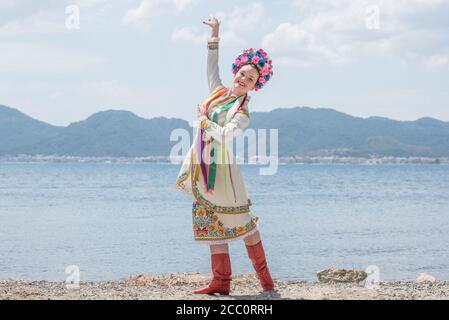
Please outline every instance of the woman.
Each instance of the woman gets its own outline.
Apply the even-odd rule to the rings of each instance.
[[[224,87],[219,76],[218,59],[219,33],[220,23],[216,17],[211,17],[202,23],[212,27],[212,35],[208,42],[207,72],[210,95],[198,109],[199,125],[195,139],[183,163],[175,184],[178,189],[194,196],[192,215],[195,240],[199,243],[206,243],[210,245],[213,279],[207,286],[194,291],[194,293],[228,295],[230,291],[231,271],[228,242],[234,240],[243,239],[250,259],[256,271],[264,291],[272,291],[274,286],[267,264],[259,232],[257,228],[258,218],[250,213],[251,201],[248,196],[244,181],[228,143],[235,135],[248,126],[249,120],[248,103],[250,99],[247,93],[252,90],[258,91],[272,76],[272,62],[263,50],[248,49],[238,56],[233,65],[234,80],[230,88]]]

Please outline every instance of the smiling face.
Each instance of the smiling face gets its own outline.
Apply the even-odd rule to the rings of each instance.
[[[247,65],[242,66],[236,74],[233,81],[233,92],[240,96],[245,94],[249,91],[254,89],[257,82],[259,78],[259,73],[254,66],[250,64],[245,64]]]

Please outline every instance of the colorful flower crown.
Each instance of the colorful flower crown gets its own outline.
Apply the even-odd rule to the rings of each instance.
[[[272,60],[262,48],[256,51],[252,47],[245,50],[238,56],[232,66],[234,76],[242,66],[248,64],[255,66],[259,73],[259,77],[256,83],[255,87],[255,91],[259,90],[263,87],[266,82],[268,82],[273,75],[272,66]]]

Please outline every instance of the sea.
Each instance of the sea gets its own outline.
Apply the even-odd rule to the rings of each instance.
[[[141,274],[161,275],[180,272],[197,272],[210,273],[210,251],[208,245],[196,243],[193,239],[192,220],[192,197],[175,189],[174,183],[181,165],[168,163],[60,162],[45,161],[27,162],[2,161],[0,165],[0,277],[29,280],[67,281],[76,272],[81,281],[114,281]],[[434,164],[369,165],[335,164],[281,164],[274,175],[264,175],[261,170],[265,166],[245,164],[240,166],[252,204],[252,213],[260,218],[259,228],[272,275],[275,279],[317,281],[317,271],[330,268],[343,268],[365,270],[379,281],[413,281],[422,273],[430,274],[440,280],[449,280],[449,166]],[[254,272],[242,239],[229,243],[233,274],[246,274]]]

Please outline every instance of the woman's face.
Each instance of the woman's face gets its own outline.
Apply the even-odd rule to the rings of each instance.
[[[244,95],[249,91],[254,89],[257,82],[259,78],[259,73],[255,67],[249,64],[248,64],[241,67],[235,76],[233,82],[233,86],[234,92],[240,95]]]

